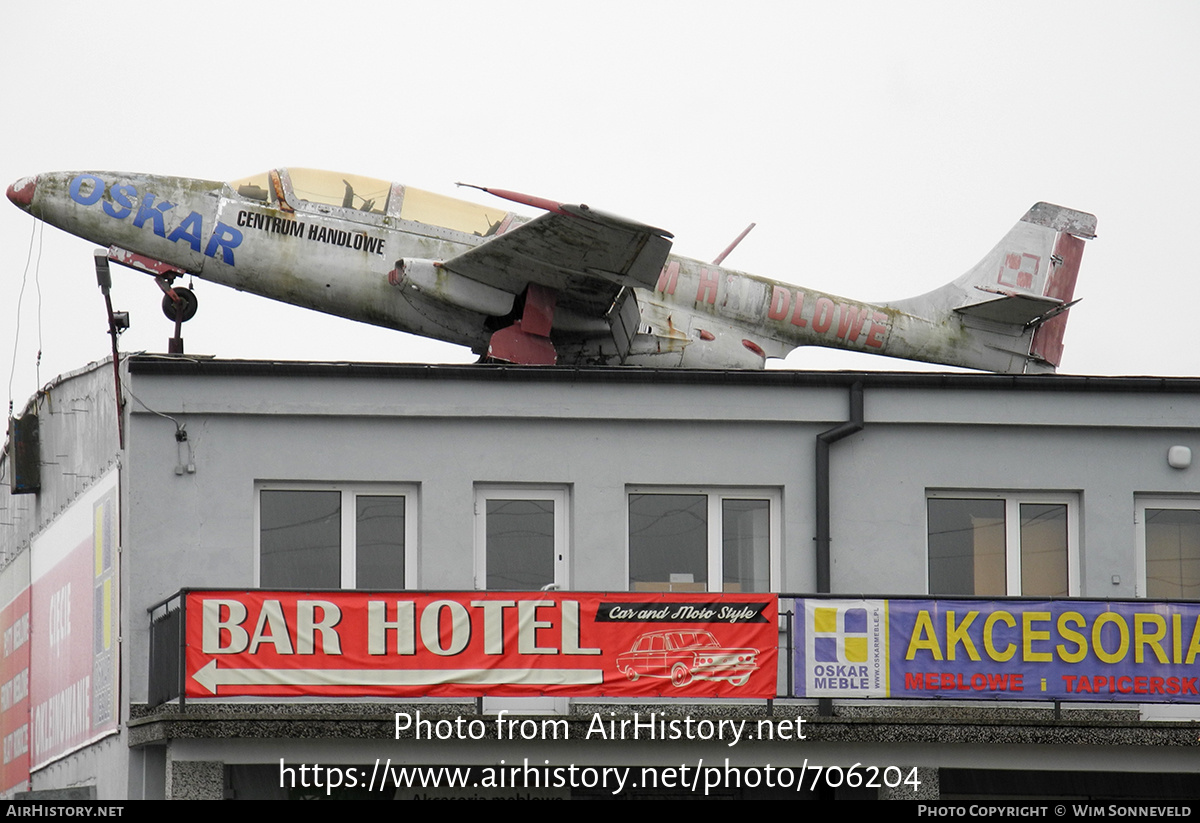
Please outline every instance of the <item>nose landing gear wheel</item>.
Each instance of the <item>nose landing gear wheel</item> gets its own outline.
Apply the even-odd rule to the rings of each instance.
[[[185,287],[175,287],[173,291],[180,301],[179,306],[181,313],[177,317],[177,306],[170,294],[164,294],[162,302],[162,310],[167,319],[176,322],[186,322],[194,317],[198,308],[198,300],[193,291]]]

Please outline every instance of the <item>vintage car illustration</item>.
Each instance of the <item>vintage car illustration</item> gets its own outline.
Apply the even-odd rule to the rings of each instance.
[[[669,678],[675,687],[683,687],[695,680],[726,680],[734,686],[743,686],[758,667],[757,660],[758,650],[753,648],[722,648],[716,638],[708,631],[668,630],[645,633],[640,636],[629,651],[617,656],[617,668],[633,682],[643,677]]]

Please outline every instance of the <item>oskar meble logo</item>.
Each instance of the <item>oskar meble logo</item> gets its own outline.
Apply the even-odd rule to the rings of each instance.
[[[878,696],[885,689],[886,661],[883,651],[883,623],[885,611],[882,604],[872,601],[806,601],[804,605],[805,626],[807,639],[804,660],[804,671],[800,673],[810,696]]]

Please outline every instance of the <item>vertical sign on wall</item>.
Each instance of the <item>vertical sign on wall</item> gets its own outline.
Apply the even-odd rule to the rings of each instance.
[[[33,541],[31,560],[32,586],[30,696],[31,700],[30,763],[33,770],[117,729],[117,655],[116,645],[118,610],[116,565],[118,533],[117,498],[117,473],[114,469],[90,488]]]
[[[30,590],[28,584],[28,565],[19,561],[8,566],[2,574],[1,593],[10,594],[15,590],[15,596],[0,605],[0,629],[3,639],[3,645],[0,669],[3,673],[0,685],[0,736],[3,742],[3,757],[0,763],[0,798],[10,799],[14,792],[28,790],[29,769],[30,708],[29,694],[30,650]]]

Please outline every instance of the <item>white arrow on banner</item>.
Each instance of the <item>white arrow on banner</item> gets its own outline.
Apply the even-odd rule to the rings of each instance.
[[[603,670],[587,669],[470,669],[448,670],[346,669],[263,669],[218,667],[215,658],[194,674],[193,679],[214,696],[220,686],[353,686],[374,687],[397,686],[426,686],[446,684],[492,685],[591,685],[603,683]]]

